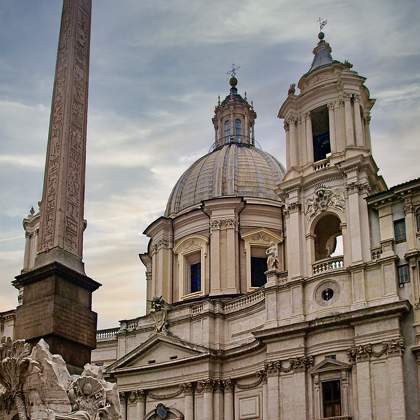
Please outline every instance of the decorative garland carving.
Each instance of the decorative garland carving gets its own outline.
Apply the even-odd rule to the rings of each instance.
[[[386,355],[387,357],[391,356],[400,355],[404,354],[405,346],[404,340],[401,338],[399,339],[395,339],[379,343],[367,344],[362,345],[354,346],[347,350],[347,354],[349,359],[352,363],[371,360],[369,359],[373,358],[378,358]],[[374,349],[380,346],[379,351]]]
[[[170,393],[162,394],[157,394],[151,391],[148,391],[148,396],[156,400],[160,400],[171,399],[176,397],[180,395],[184,392],[184,387],[181,385],[180,387],[179,385],[177,390]]]
[[[306,205],[305,214],[312,218],[317,214],[327,210],[329,208],[334,208],[340,211],[344,211],[345,205],[345,201],[343,196],[335,192],[330,188],[326,187],[326,186],[322,184],[317,186],[314,192],[313,196],[306,201]]]
[[[304,356],[300,357],[292,358],[282,361],[281,360],[268,362],[265,364],[264,369],[267,375],[271,375],[281,373],[289,373],[293,371],[297,371],[309,369],[314,364],[314,360],[313,356]]]
[[[266,380],[267,374],[265,370],[261,370],[261,371],[256,372],[257,379],[253,383],[247,384],[241,384],[237,383],[236,386],[239,390],[247,390],[252,389],[258,386]]]

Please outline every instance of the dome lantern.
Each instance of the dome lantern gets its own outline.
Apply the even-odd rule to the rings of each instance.
[[[212,120],[215,128],[215,148],[221,147],[226,144],[234,143],[243,144],[254,145],[254,123],[256,116],[253,106],[248,103],[247,99],[241,96],[238,92],[238,80],[236,72],[238,68],[233,64],[232,69],[229,73],[230,77],[229,81],[230,89],[229,93],[221,103],[219,102],[215,109],[215,114]]]

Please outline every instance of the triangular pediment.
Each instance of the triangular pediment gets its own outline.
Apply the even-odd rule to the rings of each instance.
[[[115,362],[107,368],[108,372],[114,371],[122,369],[126,370],[164,365],[197,358],[211,354],[210,349],[187,342],[173,336],[168,336],[157,333],[152,336],[133,350]]]
[[[311,369],[311,374],[316,374],[324,372],[333,371],[346,370],[351,369],[351,365],[337,360],[332,358],[326,358]]]

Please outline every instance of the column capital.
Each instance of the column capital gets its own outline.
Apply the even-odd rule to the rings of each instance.
[[[412,197],[411,196],[407,196],[404,200],[404,205],[403,207],[405,215],[412,213],[414,213],[414,206],[412,201]]]
[[[232,392],[234,388],[234,381],[230,378],[228,378],[223,380],[223,385],[225,392]]]
[[[352,94],[348,92],[344,92],[342,96],[344,101],[347,102],[349,102],[352,98],[353,95]]]
[[[184,395],[192,395],[193,393],[194,386],[193,383],[189,382],[181,385]]]

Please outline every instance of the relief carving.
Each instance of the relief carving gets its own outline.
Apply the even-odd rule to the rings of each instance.
[[[59,246],[76,255],[81,256],[82,252],[84,181],[86,128],[90,32],[90,0],[78,0],[72,1],[64,0],[53,95],[44,190],[40,237],[38,252],[47,251],[55,246]],[[59,209],[62,205],[64,210],[63,225],[57,220]],[[59,203],[60,190],[65,189],[64,203]],[[63,237],[63,243],[59,242],[59,237]],[[63,124],[68,118],[68,124]]]
[[[347,350],[347,354],[349,359],[352,363],[371,360],[369,359],[374,358],[378,358],[384,356],[388,356],[402,355],[405,350],[405,345],[404,341],[401,337],[400,339],[394,339],[378,343],[370,344],[370,343],[362,345],[354,346]]]
[[[330,188],[329,188],[324,185],[319,185],[315,190],[312,198],[310,198],[306,201],[306,205],[305,214],[312,218],[317,214],[321,212],[325,211],[329,208],[333,208],[343,212],[345,207],[345,202],[344,197],[340,194],[335,192]]]

